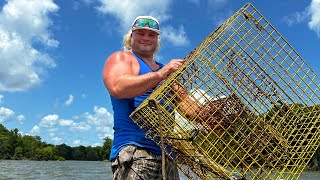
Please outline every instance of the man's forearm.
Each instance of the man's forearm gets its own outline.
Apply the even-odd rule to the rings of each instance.
[[[161,80],[163,80],[160,74],[156,72],[152,72],[142,75],[123,75],[120,77],[118,79],[115,83],[115,90],[112,94],[114,97],[119,98],[131,98],[144,94],[144,93],[158,85]]]

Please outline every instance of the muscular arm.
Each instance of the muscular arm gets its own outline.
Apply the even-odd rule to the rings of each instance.
[[[126,52],[116,52],[109,57],[106,62],[104,66],[103,73],[103,80],[106,87],[111,95],[117,98],[131,98],[144,93],[150,89],[156,86],[162,79],[159,73],[153,72],[138,76],[139,67],[136,61],[134,56],[130,53]]]
[[[178,61],[172,61],[167,65],[160,70],[155,72],[151,72],[143,75],[138,75],[139,69],[140,68],[138,62],[132,54],[128,52],[116,52],[109,57],[106,62],[103,71],[103,80],[106,87],[111,95],[117,98],[131,98],[142,94],[146,92],[150,89],[155,87],[158,83],[169,75],[181,66],[182,62]]]

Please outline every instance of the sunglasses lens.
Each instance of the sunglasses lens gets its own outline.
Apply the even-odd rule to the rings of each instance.
[[[151,19],[144,18],[142,19],[135,20],[137,21],[135,22],[133,27],[148,27],[154,29],[159,30],[159,26],[157,22]]]

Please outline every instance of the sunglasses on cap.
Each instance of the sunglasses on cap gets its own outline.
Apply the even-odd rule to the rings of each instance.
[[[155,20],[147,18],[139,18],[141,19],[137,19],[132,26],[132,29],[144,28],[148,28],[152,30],[152,29],[155,30],[156,30],[156,32],[160,31],[158,22],[155,21]]]

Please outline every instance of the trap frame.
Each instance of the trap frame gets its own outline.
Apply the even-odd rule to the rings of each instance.
[[[281,35],[263,16],[252,4],[246,4],[235,13],[188,55],[183,66],[163,82],[130,116],[138,126],[146,131],[147,136],[156,142],[174,162],[185,175],[192,179],[298,179],[319,145],[320,125],[320,83],[319,76],[309,67],[305,61]],[[178,85],[183,88],[188,95],[197,105],[206,110],[210,109],[209,113],[204,116],[199,113],[189,117],[181,109],[176,101],[180,92],[173,88]],[[192,106],[187,111],[193,111]]]

